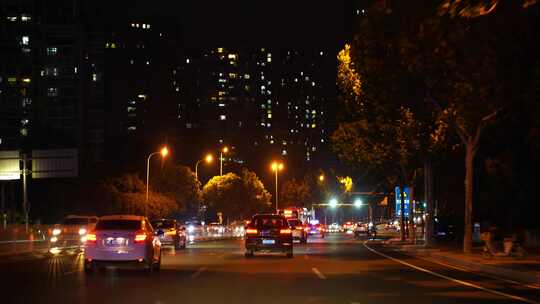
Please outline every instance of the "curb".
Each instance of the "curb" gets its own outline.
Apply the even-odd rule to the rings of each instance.
[[[540,274],[538,275],[510,269],[507,268],[481,264],[473,262],[454,258],[432,252],[431,249],[421,250],[413,250],[396,248],[395,250],[410,256],[429,258],[452,265],[466,268],[472,271],[481,272],[496,276],[502,277],[528,284],[540,284]]]

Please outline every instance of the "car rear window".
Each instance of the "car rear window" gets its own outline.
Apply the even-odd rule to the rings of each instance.
[[[299,220],[295,219],[291,220],[288,220],[288,224],[291,226],[301,226],[302,224],[303,223]]]
[[[174,228],[175,226],[175,222],[172,220],[161,220],[163,221],[158,221],[152,222],[152,225],[154,229],[161,229],[159,228],[167,229]]]
[[[99,220],[96,226],[96,230],[137,230],[141,229],[141,221],[135,220]]]
[[[285,219],[280,217],[255,217],[251,222],[251,226],[260,227],[276,227],[276,228],[289,226],[287,225]]]
[[[89,219],[87,218],[65,218],[63,222],[64,225],[87,225],[89,221]]]

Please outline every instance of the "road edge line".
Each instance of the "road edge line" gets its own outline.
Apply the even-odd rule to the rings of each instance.
[[[490,289],[465,281],[449,277],[445,275],[437,273],[432,271],[395,258],[380,252],[370,247],[364,242],[364,247],[374,253],[398,263],[407,266],[416,270],[430,274],[434,276],[448,280],[458,284],[477,289],[490,293],[504,297],[523,302],[531,304],[540,304],[540,302],[538,302],[521,297]]]

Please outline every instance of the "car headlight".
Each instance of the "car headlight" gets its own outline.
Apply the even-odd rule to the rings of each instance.
[[[55,236],[51,237],[50,241],[53,243],[57,242],[58,240],[59,239]]]
[[[195,227],[193,226],[188,226],[187,230],[188,230],[189,233],[193,233],[195,231]]]
[[[59,235],[61,233],[61,229],[57,228],[55,228],[54,230],[53,228],[52,234],[55,236]]]
[[[80,228],[78,233],[80,234],[78,235],[82,235],[81,236],[86,234],[87,232],[88,231],[84,228]]]

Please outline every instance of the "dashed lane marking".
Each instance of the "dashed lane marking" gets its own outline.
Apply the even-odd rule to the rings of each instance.
[[[190,276],[192,279],[196,278],[201,275],[201,273],[205,271],[208,268],[204,267],[200,267],[197,271]]]
[[[320,272],[317,268],[313,267],[312,270],[317,276],[318,277],[320,278],[318,279],[325,280],[326,278],[326,276]]]
[[[380,252],[370,247],[364,242],[363,245],[369,250],[374,253],[398,263],[402,264],[422,272],[424,272],[440,278],[441,278],[466,286],[477,289],[500,296],[523,302],[531,304],[540,304],[540,303],[532,300],[517,296],[494,290],[483,287],[469,282],[457,279],[441,274],[434,272],[429,270],[395,258]]]

